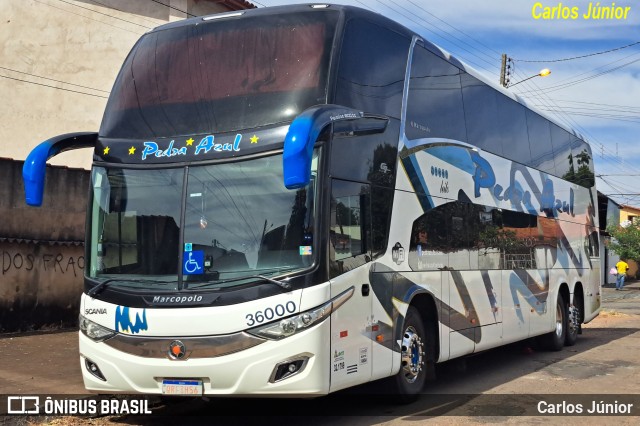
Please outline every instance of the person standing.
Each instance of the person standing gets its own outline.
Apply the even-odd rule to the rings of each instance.
[[[616,263],[617,274],[616,283],[616,291],[622,290],[623,286],[624,286],[624,282],[629,266],[622,258],[618,263]]]

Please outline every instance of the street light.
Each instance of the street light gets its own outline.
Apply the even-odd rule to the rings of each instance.
[[[515,85],[519,84],[530,79],[537,77],[545,77],[549,75],[550,75],[551,71],[547,68],[543,69],[537,74],[526,78],[518,82],[511,84],[510,84],[506,87],[511,87]]]

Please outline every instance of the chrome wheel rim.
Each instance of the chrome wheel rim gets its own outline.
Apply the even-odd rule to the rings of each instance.
[[[562,336],[563,330],[563,312],[562,308],[560,304],[557,304],[556,311],[556,334],[558,337]]]
[[[423,349],[424,345],[414,326],[408,326],[403,335],[401,355],[403,376],[408,383],[414,383],[418,378],[424,366],[424,353]]]

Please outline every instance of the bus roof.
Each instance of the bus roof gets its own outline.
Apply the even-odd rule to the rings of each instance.
[[[247,16],[265,16],[306,11],[313,9],[320,11],[325,10],[334,10],[339,12],[347,19],[358,17],[369,20],[375,23],[382,24],[386,27],[404,35],[408,37],[417,36],[423,41],[425,46],[435,54],[468,73],[482,82],[560,127],[575,136],[586,141],[585,137],[573,129],[530,104],[525,99],[500,85],[490,80],[483,74],[439,46],[429,41],[426,37],[408,28],[400,23],[378,13],[355,6],[335,4],[315,4],[311,3],[258,8],[239,11],[227,12],[204,16],[196,17],[170,23],[154,28],[151,32],[160,31],[172,28],[191,25],[197,25],[207,22],[219,20],[238,19]]]

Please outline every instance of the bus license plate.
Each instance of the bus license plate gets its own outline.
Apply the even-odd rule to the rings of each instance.
[[[162,393],[166,395],[201,396],[203,393],[203,387],[202,380],[186,380],[164,379],[162,382]]]

